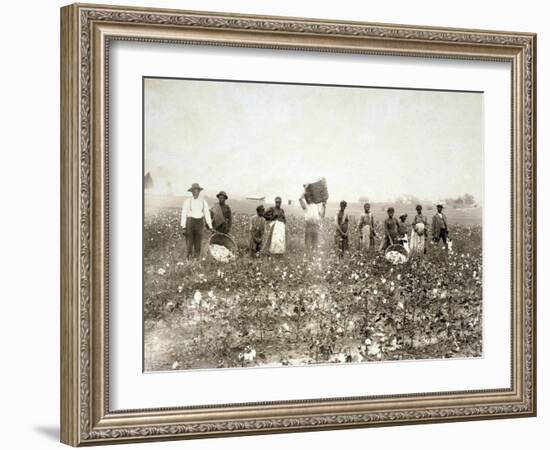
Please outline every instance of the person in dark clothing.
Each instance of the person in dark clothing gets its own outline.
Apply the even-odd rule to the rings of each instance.
[[[250,248],[251,256],[257,256],[261,252],[262,248],[264,235],[265,231],[266,221],[264,217],[265,210],[263,205],[259,205],[256,209],[257,215],[251,220],[250,229]]]
[[[389,207],[387,211],[388,217],[384,222],[384,238],[381,243],[380,250],[383,251],[387,249],[391,245],[397,243],[399,232],[399,225],[398,221],[394,217],[395,211],[393,207]]]
[[[348,232],[349,224],[349,218],[345,210],[347,206],[347,201],[340,201],[340,209],[335,218],[336,225],[335,240],[339,257],[342,258],[349,249],[349,236]]]
[[[269,222],[277,220],[282,222],[286,224],[285,211],[281,207],[282,201],[281,197],[275,197],[275,206],[268,208],[264,215],[265,219]]]
[[[211,209],[210,212],[212,220],[213,229],[217,232],[226,234],[230,233],[232,225],[232,213],[231,209],[226,202],[228,197],[225,191],[221,191],[217,194],[218,202],[219,203],[215,203]]]
[[[438,243],[441,239],[445,245],[445,249],[448,250],[448,224],[446,216],[443,212],[443,205],[439,204],[437,206],[437,213],[433,216],[432,223],[432,238],[434,243]]]

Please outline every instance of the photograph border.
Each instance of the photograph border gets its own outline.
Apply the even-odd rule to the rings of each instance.
[[[484,90],[424,88],[378,85],[380,86],[352,84],[292,82],[282,81],[210,78],[142,75],[141,80],[142,109],[141,118],[142,133],[141,152],[141,160],[142,168],[145,168],[146,149],[145,130],[146,130],[145,87],[146,80],[182,81],[218,83],[230,83],[277,86],[298,86],[302,87],[360,89],[407,91],[424,92],[439,92],[461,94],[485,94]],[[142,320],[141,324],[142,332],[141,352],[142,356],[142,371],[151,373],[162,372],[163,370],[146,371],[145,346],[146,339],[145,334],[145,269],[145,247],[143,247],[141,255],[142,267],[141,275],[142,297]],[[145,193],[145,181],[142,177],[141,190],[141,215],[142,227],[145,227],[146,206]],[[339,400],[380,398],[382,396],[362,396],[339,398]],[[254,402],[258,404],[291,404],[292,401],[280,401]],[[213,366],[189,370],[219,370]],[[241,370],[243,367],[224,367],[224,370]],[[512,369],[512,355],[510,355],[510,378],[514,376]],[[323,363],[316,363],[315,366],[324,365],[332,365],[331,361]],[[304,402],[323,400],[323,398],[313,398]],[[459,392],[483,392],[483,390],[469,390]],[[412,359],[416,361],[433,359],[431,358]],[[197,407],[193,405],[180,408],[188,409]],[[511,215],[513,206],[511,201],[509,207]],[[486,157],[482,148],[482,161]],[[238,405],[251,405],[251,403],[241,403]],[[475,357],[483,358],[483,351],[480,355]],[[512,319],[510,319],[510,330],[512,327]],[[512,156],[512,150],[510,150],[510,159]],[[513,234],[510,230],[510,239]],[[510,267],[510,276],[513,271]],[[109,212],[107,210],[107,223]]]
[[[207,437],[450,421],[532,416],[536,414],[536,231],[536,34],[528,33],[424,27],[202,12],[76,4],[61,8],[61,441],[74,446],[151,440]],[[116,40],[276,49],[510,62],[512,67],[511,99],[512,163],[512,388],[479,391],[396,395],[378,397],[211,406],[207,407],[114,411],[109,408],[108,333],[108,261],[109,155],[108,74],[110,42]]]

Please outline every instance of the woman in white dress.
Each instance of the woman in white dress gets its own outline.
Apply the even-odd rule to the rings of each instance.
[[[370,204],[365,202],[364,207],[364,213],[360,217],[359,225],[360,243],[360,248],[363,253],[368,253],[371,249],[374,250],[376,232],[374,228],[374,217],[370,210]]]
[[[285,213],[281,206],[282,201],[280,197],[275,197],[275,206],[268,209],[264,215],[265,218],[269,225],[267,238],[264,250],[271,254],[278,255],[286,253],[286,222]]]
[[[422,208],[421,204],[416,206],[417,215],[414,217],[412,225],[413,228],[411,234],[410,246],[411,256],[417,255],[418,256],[422,256],[426,253],[426,249],[427,229],[428,220],[426,216],[422,214]]]

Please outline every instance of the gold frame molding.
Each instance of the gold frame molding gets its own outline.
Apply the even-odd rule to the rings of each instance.
[[[527,33],[443,28],[187,11],[75,4],[61,8],[61,441],[74,446],[154,440],[320,430],[328,429],[529,416],[536,415],[536,133],[535,129],[536,77],[536,34]],[[149,410],[113,411],[109,409],[108,380],[108,300],[106,294],[108,283],[107,257],[108,195],[108,113],[107,104],[109,43],[114,40],[128,40],[296,50],[505,61],[512,65],[512,134],[512,300],[512,351],[511,360],[512,384],[509,389],[299,401]]]

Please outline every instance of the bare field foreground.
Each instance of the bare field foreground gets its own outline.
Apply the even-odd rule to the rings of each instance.
[[[147,196],[143,238],[144,252],[144,371],[305,365],[323,363],[359,363],[392,360],[468,357],[482,357],[482,208],[447,209],[453,248],[452,254],[447,254],[442,247],[429,243],[426,257],[413,259],[402,265],[391,265],[378,251],[365,256],[358,252],[357,220],[361,210],[360,203],[350,203],[348,210],[351,217],[350,253],[342,261],[333,253],[333,218],[337,203],[329,204],[322,230],[321,252],[314,259],[304,257],[304,221],[297,205],[283,206],[287,213],[287,254],[277,257],[248,255],[248,226],[258,201],[228,200],[235,216],[232,234],[238,246],[238,258],[228,263],[219,263],[209,256],[206,248],[207,232],[204,239],[203,258],[190,262],[185,259],[186,245],[179,224],[181,198],[164,198]],[[373,204],[379,235],[387,204]],[[411,205],[395,205],[397,214],[408,213],[411,218],[415,207]],[[434,213],[425,206],[425,212],[429,217]]]

